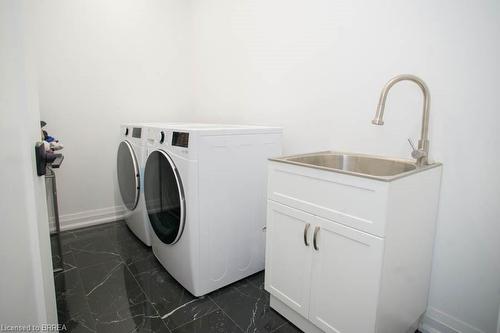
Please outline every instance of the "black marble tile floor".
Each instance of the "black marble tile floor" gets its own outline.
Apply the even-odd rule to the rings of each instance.
[[[302,332],[269,307],[269,295],[264,289],[264,273],[261,272],[200,298],[195,298],[167,273],[154,256],[150,248],[143,245],[128,229],[123,221],[71,231],[62,232],[59,237],[52,236],[53,260],[55,266],[62,262],[64,270],[54,275],[55,279],[58,314],[60,323],[65,325],[68,332],[170,332],[174,333],[193,332],[207,333],[214,332],[228,333],[233,332]],[[62,256],[56,251],[60,241]]]
[[[189,332],[204,333],[218,332],[223,333],[260,332],[293,333],[302,332],[283,317],[269,307],[269,295],[264,289],[264,273],[261,272],[199,298],[195,298],[167,273],[154,256],[150,248],[143,245],[129,230],[124,222],[122,221],[66,232],[52,238],[53,257],[54,267],[62,263],[64,270],[54,275],[59,322],[67,327],[65,332],[160,332],[183,333]],[[59,241],[62,255],[58,255]]]

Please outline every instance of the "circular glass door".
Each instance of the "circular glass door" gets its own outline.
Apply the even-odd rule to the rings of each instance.
[[[120,193],[124,204],[129,210],[133,210],[137,205],[139,197],[140,184],[139,177],[139,170],[136,157],[132,147],[128,141],[123,141],[119,144],[117,156],[117,174]]]
[[[145,166],[144,177],[144,191],[146,206],[150,222],[155,233],[161,241],[167,244],[173,244],[177,242],[181,236],[184,228],[185,220],[185,205],[184,194],[181,180],[177,169],[173,161],[167,153],[161,150],[156,150],[151,153],[148,158]]]

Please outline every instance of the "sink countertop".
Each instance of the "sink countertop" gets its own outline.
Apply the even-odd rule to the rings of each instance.
[[[322,151],[318,152],[292,155],[287,155],[268,159],[271,161],[295,165],[310,168],[323,170],[333,172],[350,175],[376,180],[388,182],[430,169],[443,165],[437,161],[418,168],[413,160],[408,160],[360,153],[355,153],[332,151]],[[413,166],[413,169],[392,175],[375,175],[330,167],[296,161],[294,159],[306,158],[309,157],[320,156],[323,155],[341,155],[351,157],[356,157],[372,159],[389,162],[394,162]]]

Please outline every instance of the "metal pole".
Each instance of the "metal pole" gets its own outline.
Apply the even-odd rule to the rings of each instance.
[[[61,230],[60,229],[60,224],[58,207],[57,192],[57,186],[55,173],[51,167],[47,166],[48,173],[45,177],[51,180],[52,193],[52,197],[54,216],[56,230],[52,233],[51,231],[51,235],[57,235],[57,247],[58,253],[60,260],[60,267],[54,267],[53,272],[56,273],[60,272],[64,270],[61,242],[59,235]]]

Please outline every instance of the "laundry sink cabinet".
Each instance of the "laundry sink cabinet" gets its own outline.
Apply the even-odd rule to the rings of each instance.
[[[421,172],[390,180],[378,180],[313,168],[271,161],[269,165],[265,289],[271,293],[271,306],[305,332],[365,333],[395,333],[414,332],[427,306],[436,218],[439,199],[441,171],[442,167],[438,164]]]

